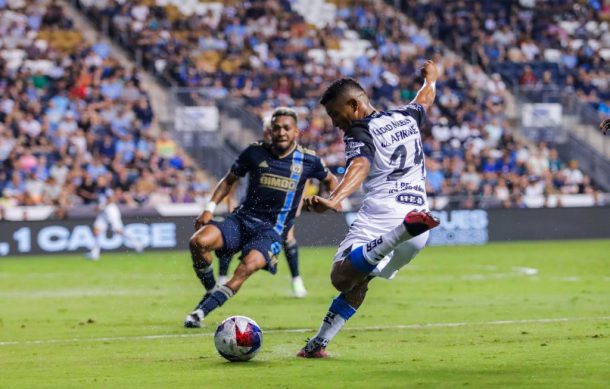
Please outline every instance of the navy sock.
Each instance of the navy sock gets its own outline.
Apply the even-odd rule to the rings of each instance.
[[[221,306],[234,294],[232,290],[228,287],[224,285],[220,286],[207,297],[204,300],[198,307],[203,310],[204,317],[208,315],[208,313]]]
[[[219,258],[219,276],[227,276],[229,268],[230,263],[232,258],[232,256],[228,255],[226,255]]]
[[[299,276],[299,258],[298,245],[295,239],[291,241],[284,241],[284,250],[291,274],[293,278]]]
[[[216,285],[215,276],[214,278],[213,268],[206,263],[203,267],[193,264],[193,268],[198,278],[207,291],[211,290]]]

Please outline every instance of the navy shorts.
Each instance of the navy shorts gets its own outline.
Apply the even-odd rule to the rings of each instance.
[[[216,226],[221,232],[224,244],[222,249],[216,251],[216,255],[220,258],[224,256],[229,256],[241,251],[241,259],[253,250],[257,250],[265,257],[266,265],[264,269],[275,275],[277,268],[277,259],[282,247],[281,238],[273,228],[267,224],[259,220],[242,215],[236,214],[230,214],[222,221],[212,221],[209,223]]]

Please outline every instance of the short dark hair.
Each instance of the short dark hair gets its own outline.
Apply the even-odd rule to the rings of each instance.
[[[293,118],[296,123],[298,123],[298,116],[295,110],[291,108],[287,107],[277,107],[272,113],[270,120],[270,122],[273,122],[277,117],[284,116],[288,116]]]
[[[320,100],[321,105],[325,105],[331,101],[344,94],[351,90],[355,90],[365,92],[364,88],[355,80],[351,78],[342,78],[333,82],[326,90]]]

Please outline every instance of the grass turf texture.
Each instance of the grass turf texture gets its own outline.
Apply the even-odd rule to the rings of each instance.
[[[296,388],[331,387],[335,388],[446,387],[607,387],[610,375],[610,241],[581,241],[577,242],[492,244],[479,247],[428,247],[393,281],[373,280],[365,303],[329,347],[330,360],[304,360],[293,357],[308,336],[313,336],[335,293],[328,278],[333,248],[301,249],[302,270],[310,295],[301,301],[291,298],[287,264],[281,259],[279,274],[274,277],[265,272],[256,273],[234,298],[206,319],[204,329],[184,330],[181,322],[203,293],[192,271],[187,252],[103,254],[100,263],[86,262],[77,255],[0,259],[0,388],[62,387],[110,387]],[[220,320],[235,314],[250,316],[266,331],[263,346],[256,358],[249,363],[229,363],[220,358],[214,349],[212,334]]]

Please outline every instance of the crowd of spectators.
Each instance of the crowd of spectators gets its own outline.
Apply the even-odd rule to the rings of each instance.
[[[430,115],[424,142],[429,180],[427,190],[431,196],[456,196],[464,200],[462,206],[476,205],[477,201],[503,206],[524,206],[523,196],[559,193],[593,193],[594,189],[589,178],[573,162],[566,164],[558,160],[556,148],[545,144],[533,145],[516,140],[506,114],[512,103],[508,88],[499,73],[488,74],[490,62],[481,57],[481,63],[469,67],[463,58],[449,54],[439,37],[448,36],[465,39],[479,34],[460,30],[459,26],[481,26],[497,37],[505,32],[504,42],[518,42],[523,52],[523,64],[529,59],[528,45],[546,44],[532,41],[541,38],[532,17],[514,2],[485,2],[473,7],[473,18],[466,11],[472,2],[408,1],[410,15],[435,34],[430,35],[384,2],[352,1],[339,8],[333,22],[322,29],[313,27],[285,1],[266,1],[236,2],[218,9],[208,8],[185,15],[166,1],[110,2],[102,8],[92,3],[87,6],[90,12],[108,17],[116,31],[133,45],[141,49],[145,60],[158,72],[167,75],[181,86],[205,87],[210,98],[239,97],[247,109],[263,118],[277,105],[295,106],[301,114],[301,143],[316,150],[339,174],[344,170],[343,144],[340,132],[332,127],[323,109],[317,102],[325,86],[338,77],[354,77],[365,87],[379,108],[393,108],[404,104],[414,97],[420,84],[418,69],[424,59],[431,58],[438,64],[442,75],[438,86],[437,103]],[[361,56],[335,61],[330,55],[318,55],[338,48],[354,31],[371,45]],[[597,51],[586,60],[579,54],[586,50],[587,45],[575,51],[577,72],[600,76],[604,70],[600,67],[603,62]],[[477,12],[510,6],[505,24],[491,28],[491,21],[475,22]],[[512,31],[503,26],[512,23],[531,33],[509,39]],[[462,55],[469,49],[481,52],[473,39],[463,42]],[[536,84],[535,77],[527,74],[521,78],[525,84]],[[607,91],[607,86],[597,84],[598,90]],[[593,65],[585,71],[582,63]],[[558,82],[555,77],[544,82]],[[433,27],[431,20],[443,28]],[[507,60],[508,55],[495,60]]]
[[[190,159],[166,133],[157,134],[152,127],[154,116],[147,94],[142,88],[137,70],[124,67],[110,55],[110,47],[100,42],[86,43],[57,1],[0,1],[0,206],[27,205],[54,205],[62,209],[95,203],[102,188],[112,186],[118,192],[121,203],[132,205],[178,202],[193,202],[206,195],[209,189],[202,172],[198,171]]]
[[[610,116],[610,0],[569,1],[565,0],[537,0],[485,1],[464,0],[447,2],[439,0],[409,0],[402,3],[405,11],[422,27],[465,57],[479,64],[489,73],[498,72],[507,81],[517,84],[526,91],[542,91],[556,96],[576,94],[581,101],[598,111],[599,119]]]
[[[436,29],[423,30],[384,2],[351,1],[338,8],[332,23],[319,29],[310,24],[285,0],[213,3],[198,3],[197,12],[186,12],[170,0],[104,1],[78,0],[79,6],[97,19],[110,21],[112,34],[137,52],[145,65],[179,85],[205,88],[210,100],[228,97],[241,100],[245,108],[262,119],[277,105],[294,106],[301,115],[301,143],[316,150],[337,173],[344,172],[344,152],[341,132],[332,126],[318,100],[326,85],[343,75],[359,79],[379,109],[391,109],[411,101],[419,86],[418,68],[427,57],[435,60],[441,71],[436,106],[431,110],[423,137],[428,171],[427,192],[432,196],[453,196],[464,206],[524,206],[523,196],[559,193],[595,193],[595,187],[574,161],[566,164],[558,159],[554,145],[524,143],[517,138],[505,114],[513,105],[508,88],[500,74],[491,72],[486,63],[469,65],[463,58],[448,52]],[[40,71],[14,65],[15,55],[2,63],[6,92],[0,104],[10,117],[1,130],[0,157],[6,167],[0,180],[5,198],[21,204],[49,203],[71,205],[88,202],[98,181],[120,183],[124,203],[143,204],[200,201],[209,191],[208,181],[168,136],[156,137],[149,128],[153,116],[147,96],[141,89],[137,71],[125,69],[110,57],[104,44],[77,44],[66,58],[34,37],[50,30],[70,30],[70,20],[62,16],[52,25],[27,26],[34,5],[11,11],[3,9],[26,18],[26,27],[11,34],[27,54],[28,61],[46,61],[52,65]],[[344,41],[355,37],[368,41],[368,48],[356,57],[337,59],[327,54],[340,49]],[[425,23],[437,12],[438,1],[408,2],[417,23]],[[28,108],[27,97],[37,93],[39,109]],[[39,135],[27,135],[26,128],[35,128],[40,127]],[[55,186],[57,194],[51,197],[41,193]],[[535,74],[522,77],[525,83],[534,83]],[[39,183],[56,177],[59,168],[63,173],[48,185]],[[453,7],[448,8],[446,17],[452,20]],[[11,43],[3,45],[3,58]],[[50,7],[62,9],[49,0]],[[23,146],[28,141],[35,147]]]

